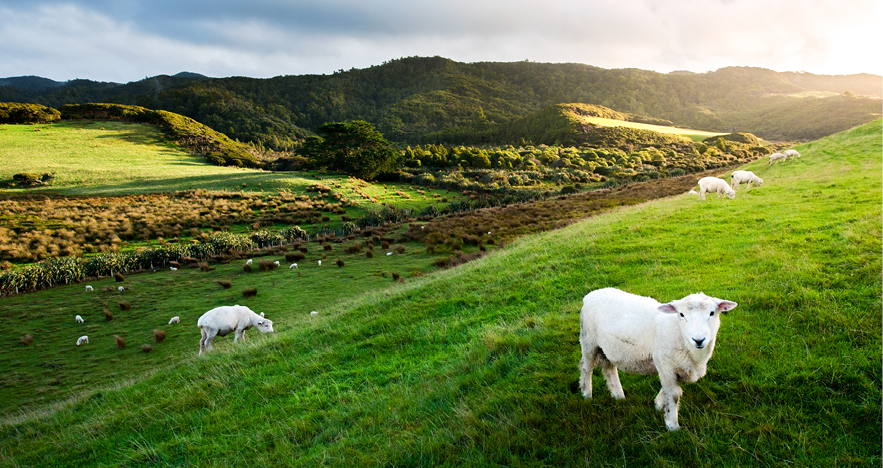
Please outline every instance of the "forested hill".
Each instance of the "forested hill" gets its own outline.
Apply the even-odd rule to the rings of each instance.
[[[670,121],[678,125],[713,131],[744,131],[772,140],[806,140],[832,134],[879,117],[881,110],[880,92],[883,80],[877,75],[822,76],[805,73],[783,73],[757,68],[732,67],[702,74],[679,72],[666,74],[636,69],[606,69],[580,64],[557,64],[526,62],[500,63],[462,63],[439,57],[408,57],[363,69],[341,70],[331,75],[282,76],[266,79],[236,77],[215,79],[189,75],[159,76],[123,85],[79,80],[39,90],[0,86],[0,102],[30,102],[56,107],[71,103],[104,102],[131,104],[183,114],[230,136],[269,149],[284,150],[294,148],[299,140],[327,121],[365,120],[375,125],[390,140],[406,143],[483,141],[496,129],[559,103],[584,103],[604,106],[620,112]]]

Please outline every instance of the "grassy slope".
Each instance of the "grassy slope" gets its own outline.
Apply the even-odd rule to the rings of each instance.
[[[666,134],[674,134],[684,136],[696,141],[701,141],[712,136],[723,135],[727,133],[718,133],[674,127],[656,125],[625,121],[596,117],[581,117],[586,122],[597,125],[613,127],[623,127],[634,128],[653,131]]]
[[[487,258],[332,307],[317,320],[296,322],[234,351],[221,350],[130,386],[95,393],[66,408],[2,428],[0,460],[8,464],[147,464],[334,465],[385,464],[406,466],[448,464],[698,466],[880,464],[880,297],[881,135],[879,122],[797,148],[804,157],[768,168],[761,160],[746,167],[765,179],[764,186],[731,199],[700,201],[685,195],[630,208],[546,234],[526,238]],[[682,432],[668,433],[652,405],[659,384],[654,377],[622,375],[628,399],[614,403],[597,378],[598,397],[590,402],[571,392],[577,378],[579,304],[585,292],[609,285],[668,301],[699,290],[741,304],[725,318],[707,378],[685,387],[681,414]]]

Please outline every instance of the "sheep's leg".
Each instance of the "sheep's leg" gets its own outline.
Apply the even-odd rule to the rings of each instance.
[[[702,200],[706,200],[705,196],[706,192],[707,191],[703,188],[701,189],[700,190],[700,195],[699,199]]]
[[[613,365],[608,359],[604,359],[602,366],[603,371],[607,384],[612,396],[616,399],[624,399],[625,397],[618,375],[618,371],[615,365]]]
[[[202,355],[205,350],[206,344],[207,334],[205,330],[201,328],[201,337],[200,342],[199,355]]]
[[[212,330],[213,331],[208,331],[206,336],[205,343],[205,350],[209,352],[212,348],[212,344],[214,339],[216,335],[216,331]]]
[[[683,392],[678,384],[675,376],[667,376],[659,375],[662,382],[662,389],[656,399],[657,409],[664,411],[664,418],[666,426],[670,431],[675,431],[680,428],[678,421],[679,400]]]
[[[588,399],[592,399],[592,373],[598,349],[593,342],[589,342],[588,336],[585,331],[581,329],[580,336],[580,341],[582,353],[582,357],[579,364],[580,374],[580,386],[583,396]]]

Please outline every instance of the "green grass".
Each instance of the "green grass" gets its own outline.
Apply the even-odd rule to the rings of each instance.
[[[687,137],[694,141],[701,141],[707,138],[727,134],[697,130],[676,127],[664,126],[625,121],[598,117],[579,117],[585,121],[597,125],[611,127],[623,127],[649,130],[665,134],[673,134]]]
[[[166,342],[185,341],[192,349],[155,372],[89,384],[93,389],[63,406],[13,417],[0,431],[0,463],[11,465],[71,465],[425,466],[448,465],[477,466],[787,466],[881,465],[881,225],[881,128],[880,121],[797,148],[804,157],[770,167],[762,160],[746,166],[764,179],[764,187],[740,191],[734,200],[678,196],[623,209],[552,232],[524,238],[483,259],[371,293],[353,290],[311,320],[295,284],[272,289],[264,272],[256,309],[281,318],[278,332],[236,347],[220,339],[217,351],[201,359],[194,357],[198,333],[192,323]],[[669,434],[653,405],[658,378],[621,374],[627,400],[613,401],[597,375],[597,398],[588,402],[573,391],[578,377],[578,315],[582,296],[599,287],[615,287],[667,301],[698,291],[739,302],[739,307],[724,317],[718,343],[705,379],[684,386],[680,419],[683,431]],[[78,286],[4,299],[3,349],[16,348],[16,359],[2,358],[4,376],[38,348],[14,344],[25,323],[21,314],[45,314],[30,325],[48,329],[52,320],[72,329],[67,350],[100,367],[147,358],[134,350],[93,356],[75,347],[74,301],[81,300]],[[143,312],[155,324],[186,311],[191,319],[220,299],[203,285],[182,286],[177,279],[164,288],[144,286],[144,295],[157,303]],[[352,287],[316,276],[315,290]],[[98,340],[89,353],[113,346]]]

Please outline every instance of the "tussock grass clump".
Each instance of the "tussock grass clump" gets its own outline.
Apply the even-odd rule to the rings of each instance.
[[[345,262],[341,259],[337,259],[336,262],[337,266],[341,268],[345,266]]]
[[[114,315],[113,314],[110,310],[104,308],[103,313],[106,321],[111,321],[114,319]]]
[[[232,287],[232,283],[230,281],[224,280],[218,280],[217,283],[223,287],[225,289],[229,289]]]
[[[395,246],[395,251],[400,254],[404,253],[406,251],[406,247],[403,245],[399,244]]]
[[[175,261],[170,261],[168,262],[169,266],[171,266],[177,268],[179,268],[183,265],[179,262]]]
[[[126,344],[125,340],[121,337],[117,335],[114,335],[115,342],[118,349],[124,349],[126,345]]]
[[[247,264],[243,265],[243,271],[246,273],[250,273],[252,272],[252,268],[250,264]]]
[[[145,353],[149,353],[153,351],[153,347],[151,345],[147,344],[143,344],[141,347],[141,351]]]
[[[287,262],[292,263],[299,262],[297,261],[302,261],[305,259],[305,255],[301,252],[297,251],[299,252],[290,252],[285,254],[285,258]]]
[[[156,343],[161,343],[165,340],[167,336],[165,332],[163,330],[155,329],[153,331],[153,335]]]
[[[370,259],[373,258],[373,252],[372,250],[368,250],[365,252],[366,258]]]
[[[246,298],[255,297],[257,294],[257,288],[247,288],[242,291],[242,295]]]
[[[19,338],[20,342],[26,346],[32,345],[33,341],[33,336],[29,334],[25,334]]]
[[[390,246],[389,242],[387,241],[382,241],[381,248],[384,250],[388,250]]]
[[[199,266],[202,272],[207,272],[215,270],[215,267],[211,267],[207,262],[201,262],[203,263],[199,263]]]
[[[333,246],[330,244],[326,244],[322,246],[325,251],[331,251],[333,250]]]
[[[125,301],[122,301],[118,303],[118,304],[121,311],[127,311],[131,310],[131,305],[129,302]]]
[[[121,274],[118,272],[117,272],[113,275],[116,282],[121,282],[125,281],[125,277]]]

